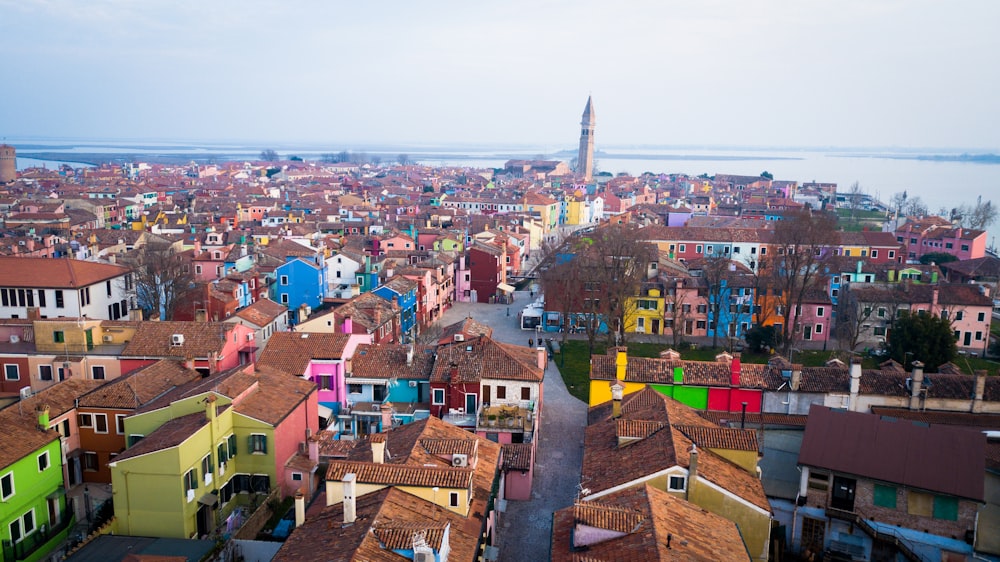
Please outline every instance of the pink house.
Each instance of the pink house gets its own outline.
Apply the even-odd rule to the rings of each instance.
[[[910,220],[896,229],[895,234],[897,241],[905,246],[906,258],[911,261],[919,260],[921,256],[930,253],[947,253],[955,256],[960,260],[977,259],[985,256],[987,238],[986,231],[955,227],[948,221],[940,217],[925,217],[925,218]]]
[[[159,360],[183,358],[191,364],[191,368],[206,375],[254,362],[257,350],[253,328],[239,324],[220,322],[197,322],[161,321],[161,322],[140,322],[131,339],[120,354],[121,373],[125,374]]]
[[[795,339],[800,341],[815,342],[829,342],[832,325],[831,321],[833,304],[826,290],[809,292],[805,297],[801,306],[792,312],[791,320],[795,328]]]

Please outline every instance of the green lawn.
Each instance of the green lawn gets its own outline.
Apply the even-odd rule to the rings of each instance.
[[[563,348],[566,357],[555,354],[554,360],[570,393],[586,403],[589,399],[589,387],[590,355],[586,340],[568,340]],[[793,361],[811,367],[822,366],[838,353],[833,351],[803,350],[794,354]],[[1000,363],[979,358],[959,356],[954,362],[967,374],[971,374],[978,369],[986,369],[995,374]],[[714,361],[717,354],[723,352],[724,348],[699,348],[681,351],[681,359],[697,361]],[[630,356],[658,357],[660,351],[669,347],[665,344],[643,343],[630,343],[628,347]],[[741,355],[742,362],[763,364],[767,362],[769,354],[756,354],[745,351]],[[877,369],[880,360],[865,356],[862,360],[863,369]],[[606,354],[606,346],[602,343],[597,343],[594,349],[593,354]]]

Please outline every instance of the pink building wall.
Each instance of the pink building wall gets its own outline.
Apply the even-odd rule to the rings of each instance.
[[[300,443],[306,442],[308,429],[308,435],[314,435],[319,429],[318,407],[317,392],[311,392],[307,398],[303,401],[287,416],[274,429],[275,464],[277,479],[280,483],[283,497],[291,496],[307,479],[307,475],[303,475],[303,482],[292,481],[292,471],[284,466],[291,456],[298,452]]]

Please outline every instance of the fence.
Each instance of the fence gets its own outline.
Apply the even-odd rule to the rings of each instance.
[[[273,514],[271,507],[272,501],[276,503],[279,499],[280,487],[276,487],[260,504],[260,506],[251,514],[240,528],[232,537],[232,539],[247,540],[254,540],[263,527],[265,526]]]

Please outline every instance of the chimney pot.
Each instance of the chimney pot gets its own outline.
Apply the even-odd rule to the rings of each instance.
[[[355,501],[356,489],[356,475],[353,473],[344,474],[343,481],[343,503],[344,525],[352,525],[356,519],[356,505]]]

